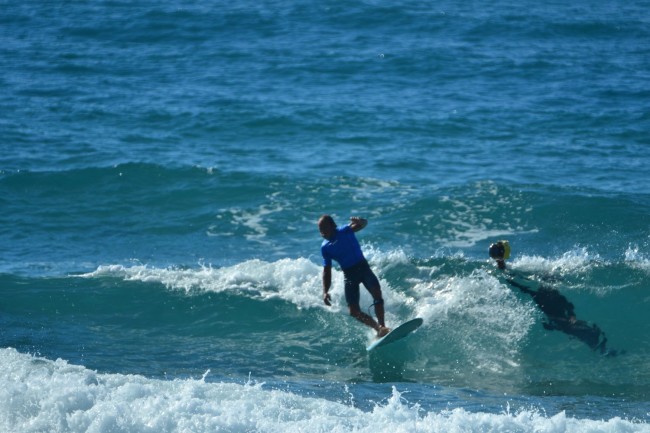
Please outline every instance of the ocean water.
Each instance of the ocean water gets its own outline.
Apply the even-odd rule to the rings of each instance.
[[[282,1],[197,2],[99,1],[80,2],[4,2],[0,11],[0,431],[6,432],[650,432],[650,230],[650,173],[650,1],[566,2]],[[347,316],[340,270],[333,270],[332,307],[322,305],[320,239],[315,221],[328,212],[342,225],[355,214],[370,222],[357,236],[382,285],[389,327],[418,316],[424,325],[407,339],[368,354],[371,331]],[[486,254],[489,244],[507,238],[512,245],[511,271],[555,288],[573,303],[578,318],[600,327],[614,356],[603,356],[571,336],[544,328],[544,316],[529,297],[506,284]],[[370,310],[371,298],[362,291],[361,308]]]

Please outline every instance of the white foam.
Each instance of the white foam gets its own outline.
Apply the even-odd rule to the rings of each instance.
[[[282,298],[301,307],[310,307],[321,305],[321,280],[320,267],[306,259],[283,259],[275,262],[268,262],[260,260],[249,260],[229,267],[215,268],[204,265],[197,268],[187,269],[150,267],[145,265],[124,266],[120,265],[99,266],[94,272],[81,275],[81,277],[92,278],[108,276],[134,281],[161,283],[171,290],[182,290],[186,292],[226,292],[261,299]]]
[[[286,204],[280,199],[280,194],[278,192],[267,195],[267,201],[255,208],[249,209],[245,209],[237,207],[229,208],[220,210],[216,218],[223,224],[223,220],[230,221],[229,230],[220,225],[212,225],[207,232],[207,236],[214,236],[225,237],[242,235],[247,241],[260,243],[264,244],[268,244],[267,236],[269,228],[268,220],[275,216],[283,213]]]
[[[641,270],[645,272],[650,272],[650,259],[645,255],[639,251],[639,247],[635,245],[629,245],[624,255],[625,262],[632,268]]]
[[[604,432],[649,433],[649,424],[628,422],[619,418],[597,421],[567,417],[563,411],[549,417],[534,410],[526,410],[515,413],[473,413],[464,409],[424,411],[416,404],[409,404],[406,394],[394,387],[391,394],[382,397],[372,410],[365,412],[352,406],[319,398],[307,398],[283,391],[263,389],[262,384],[209,383],[204,378],[172,381],[151,379],[136,375],[100,374],[80,366],[71,365],[62,360],[52,361],[19,353],[13,349],[0,349],[0,431],[17,433],[38,432],[135,433],[202,432],[325,432],[390,433],[519,432],[565,433]]]
[[[446,341],[442,343],[447,349],[456,351],[469,363],[479,368],[500,372],[507,366],[517,365],[518,354],[522,346],[521,342],[526,338],[535,321],[535,310],[529,305],[520,303],[515,295],[497,279],[484,271],[476,271],[466,277],[461,276],[443,277],[436,280],[424,281],[415,284],[414,289],[418,302],[415,310],[418,317],[424,318],[425,322],[444,331],[442,336]]]
[[[522,255],[516,259],[511,261],[512,266],[527,272],[563,275],[588,272],[594,265],[603,263],[602,258],[597,254],[593,254],[583,247],[576,247],[573,250],[566,252],[559,257],[553,259],[549,259],[538,256],[532,256]]]
[[[214,268],[206,265],[191,269],[159,268],[142,265],[127,266],[119,265],[100,266],[94,271],[79,276],[85,278],[117,277],[129,281],[138,281],[164,284],[169,290],[181,290],[188,293],[199,292],[229,293],[261,300],[280,299],[289,302],[300,308],[324,308],[322,297],[322,267],[305,258],[283,259],[273,262],[258,260],[250,260],[228,267]],[[393,313],[397,308],[413,305],[413,299],[391,289],[387,281],[380,278],[387,309],[387,321],[394,323],[410,317],[399,318]],[[343,293],[343,272],[333,268],[331,294],[333,306],[326,311],[337,313],[347,309]],[[397,256],[407,260],[403,253],[396,252],[385,255],[370,249],[367,254],[374,260],[371,266],[379,268],[378,274],[382,266],[389,266]],[[364,308],[372,304],[372,297],[362,288],[360,305]],[[376,259],[378,266],[373,263]]]

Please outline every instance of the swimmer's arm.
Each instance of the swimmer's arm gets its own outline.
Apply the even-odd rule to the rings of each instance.
[[[366,219],[358,217],[351,217],[350,219],[350,223],[349,225],[354,232],[357,232],[365,228],[368,222]]]

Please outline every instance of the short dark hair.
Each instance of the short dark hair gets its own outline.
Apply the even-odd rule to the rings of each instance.
[[[327,214],[325,214],[320,217],[318,222],[319,224],[319,225],[325,222],[326,222],[329,224],[336,226],[336,225],[333,218],[329,215]]]

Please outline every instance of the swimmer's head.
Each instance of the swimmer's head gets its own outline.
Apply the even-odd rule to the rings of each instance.
[[[489,256],[493,259],[498,261],[502,261],[508,259],[511,251],[509,243],[507,240],[501,240],[494,243],[489,246]]]

